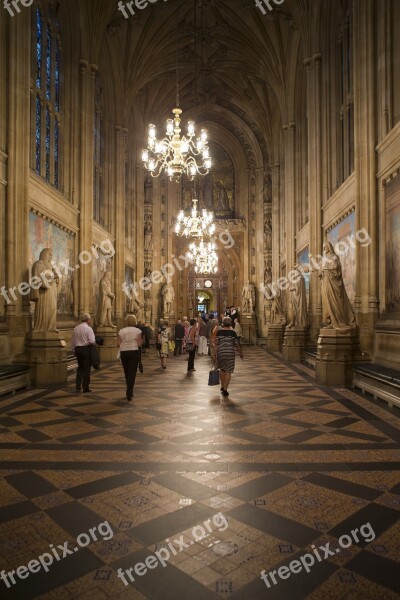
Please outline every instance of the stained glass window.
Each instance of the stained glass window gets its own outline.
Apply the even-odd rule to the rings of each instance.
[[[50,9],[42,12],[39,8],[32,14],[32,42],[33,46],[32,77],[36,84],[36,93],[32,95],[32,102],[31,106],[32,116],[31,120],[32,126],[31,166],[37,174],[45,178],[47,182],[59,189],[62,184],[62,173],[60,164],[62,136],[62,115],[61,110],[62,86],[62,49],[59,24]]]
[[[35,169],[38,174],[40,174],[41,164],[41,104],[39,96],[36,97],[35,116],[35,122],[36,126],[35,137]]]
[[[61,53],[59,41],[57,40],[56,52],[55,57],[55,108],[57,112],[59,109],[60,85],[60,55]]]
[[[54,183],[55,187],[58,187],[59,177],[59,125],[57,120],[55,121],[54,138]]]
[[[51,143],[50,138],[50,131],[51,125],[50,112],[48,106],[46,109],[46,179],[49,183],[50,181],[50,147]]]
[[[52,68],[51,59],[51,41],[52,43],[51,36],[50,28],[51,27],[47,26],[46,35],[46,99],[50,101],[51,93],[51,72]]]

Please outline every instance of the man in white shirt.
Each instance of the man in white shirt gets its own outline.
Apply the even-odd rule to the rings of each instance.
[[[78,367],[76,377],[76,390],[81,392],[81,387],[83,384],[83,392],[86,393],[92,391],[89,387],[90,382],[91,362],[91,350],[90,346],[95,344],[95,336],[91,324],[91,319],[90,315],[85,313],[81,317],[81,323],[77,326],[74,329],[72,337],[72,350],[77,358],[78,362]]]

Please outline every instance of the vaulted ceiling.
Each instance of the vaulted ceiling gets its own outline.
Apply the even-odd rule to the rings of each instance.
[[[104,89],[110,107],[124,126],[135,130],[142,139],[144,133],[143,126],[150,122],[161,123],[169,116],[175,102],[176,68],[179,64],[180,104],[188,118],[196,112],[196,122],[207,124],[216,123],[220,129],[220,139],[229,131],[239,140],[249,166],[264,166],[275,159],[272,148],[277,145],[283,124],[293,121],[299,96],[305,92],[301,78],[304,59],[320,49],[320,33],[333,8],[342,0],[285,0],[279,5],[270,0],[273,9],[265,17],[251,0],[157,0],[126,19],[110,0],[85,0],[77,5],[81,32],[89,32],[82,42],[82,50],[90,55],[90,61],[99,65]],[[68,0],[69,7],[78,0]]]

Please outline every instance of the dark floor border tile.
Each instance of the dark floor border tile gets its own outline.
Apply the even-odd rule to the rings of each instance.
[[[250,504],[245,504],[234,509],[229,512],[229,516],[242,522],[258,530],[260,530],[280,540],[284,540],[299,547],[304,548],[319,536],[319,532],[309,527],[270,511],[258,508]]]
[[[323,474],[314,472],[309,475],[302,478],[303,480],[318,486],[348,495],[365,499],[370,501],[374,500],[383,494],[383,492],[363,485],[354,483],[350,481],[341,479]]]

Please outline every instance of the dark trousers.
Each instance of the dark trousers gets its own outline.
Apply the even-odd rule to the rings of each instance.
[[[192,349],[194,350],[188,352],[188,370],[193,369],[194,369],[194,364],[196,349]]]
[[[77,358],[78,363],[78,367],[76,375],[76,388],[80,389],[83,384],[83,390],[84,392],[89,390],[90,381],[91,363],[91,351],[90,346],[79,346],[75,348],[75,355]]]
[[[182,355],[182,344],[183,340],[181,339],[176,339],[175,342],[175,347],[174,354],[175,356],[179,354],[180,355]]]
[[[135,350],[131,351],[121,351],[120,355],[122,364],[124,369],[125,376],[127,389],[126,390],[126,394],[127,398],[132,398],[133,394],[133,389],[135,381],[138,365],[140,361],[141,355],[140,350]]]

